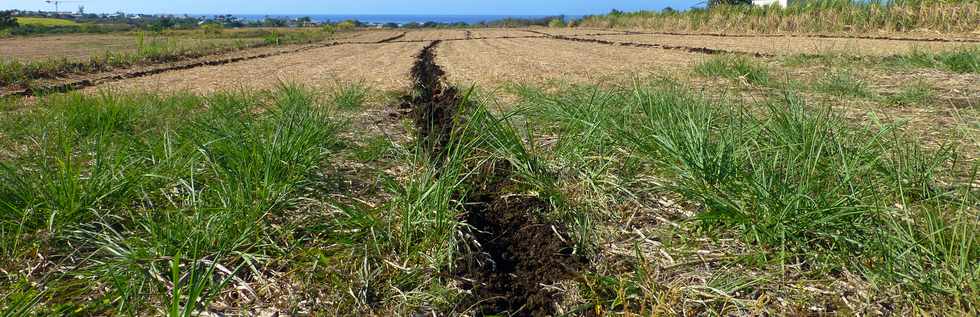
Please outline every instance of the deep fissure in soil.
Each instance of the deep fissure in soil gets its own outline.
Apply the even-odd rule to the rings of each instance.
[[[548,316],[556,314],[555,303],[560,301],[560,292],[551,285],[576,277],[578,269],[585,265],[584,258],[573,254],[573,247],[565,237],[565,227],[541,219],[552,209],[551,204],[538,196],[525,194],[520,184],[512,180],[512,170],[508,162],[502,161],[480,168],[480,174],[470,178],[467,183],[468,191],[463,198],[465,213],[462,220],[472,227],[463,234],[473,239],[473,251],[460,256],[451,275],[457,278],[463,289],[471,292],[469,298],[458,304],[456,311],[472,308],[480,315]],[[461,107],[463,101],[456,88],[444,82],[445,73],[435,61],[435,50],[442,41],[433,41],[420,52],[411,72],[414,82],[414,95],[405,98],[402,107],[410,107],[414,115],[418,141],[433,153],[431,158],[436,165],[444,159],[445,149],[453,134],[455,125],[463,121],[465,108]]]

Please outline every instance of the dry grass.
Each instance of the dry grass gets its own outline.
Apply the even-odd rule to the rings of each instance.
[[[405,37],[400,40],[413,41],[432,41],[436,40],[459,39],[465,38],[465,31],[461,29],[423,29],[419,30],[405,30],[408,32]]]
[[[145,77],[126,80],[91,88],[92,91],[103,89],[167,91],[189,91],[197,93],[205,93],[231,89],[240,89],[271,88],[284,81],[299,82],[314,88],[332,86],[338,82],[364,82],[375,88],[387,90],[403,89],[410,86],[408,71],[412,64],[413,56],[424,44],[418,43],[391,43],[393,44],[349,45],[341,45],[315,49],[307,51],[223,65],[202,67],[159,74]]]
[[[78,34],[74,35],[43,36],[39,37],[19,37],[4,39],[0,39],[0,60],[15,60],[24,62],[66,58],[70,60],[82,60],[103,55],[107,52],[116,53],[134,53],[137,49],[138,43],[134,35],[89,35]],[[207,45],[234,46],[239,39],[200,39],[176,36],[172,37],[157,38],[156,40],[168,41],[173,40],[178,45],[187,47]],[[252,44],[261,42],[261,38],[241,39],[244,44]],[[147,41],[155,40],[148,37]]]
[[[646,76],[685,68],[702,59],[705,55],[666,50],[607,46],[547,39],[499,39],[446,42],[439,49],[437,55],[438,63],[444,66],[450,81],[466,85],[476,84],[485,88],[494,87],[513,82],[532,83],[542,83],[560,81],[571,83],[580,82],[602,82],[612,77],[621,80],[636,76]]]
[[[977,46],[975,43],[959,43],[861,39],[820,38],[766,37],[734,37],[683,35],[653,35],[642,34],[638,35],[605,35],[585,38],[597,38],[610,41],[679,46],[699,47],[740,52],[773,54],[777,55],[800,54],[837,54],[860,55],[874,55],[881,56],[907,53],[917,50],[934,52],[947,51]]]

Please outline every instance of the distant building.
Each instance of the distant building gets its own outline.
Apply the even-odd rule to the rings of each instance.
[[[788,3],[788,0],[752,0],[753,5],[760,6],[778,5],[783,8],[787,7]]]

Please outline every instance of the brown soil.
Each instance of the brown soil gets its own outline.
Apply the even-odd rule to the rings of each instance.
[[[465,31],[456,29],[447,30],[437,29],[420,29],[418,30],[410,30],[402,40],[409,41],[429,41],[455,39],[465,39]]]
[[[463,289],[468,290],[472,296],[460,303],[460,307],[475,308],[477,315],[546,316],[554,314],[555,303],[559,301],[559,293],[544,286],[574,277],[577,270],[584,263],[580,257],[572,255],[572,248],[559,234],[565,230],[560,226],[539,221],[534,215],[546,212],[551,206],[537,197],[513,194],[519,192],[511,183],[509,166],[499,166],[473,178],[478,180],[470,184],[475,192],[465,196],[466,215],[463,220],[474,228],[470,234],[476,242],[472,253],[463,255],[457,263],[457,270],[452,273],[463,281]],[[421,50],[412,69],[415,94],[405,98],[406,104],[414,110],[418,140],[433,150],[431,159],[440,164],[445,158],[443,148],[451,136],[455,125],[461,121],[460,100],[455,87],[444,83],[444,70],[436,63],[435,50],[442,42],[434,41]]]
[[[440,161],[443,150],[452,133],[460,101],[456,87],[445,85],[442,79],[445,73],[435,62],[435,48],[442,42],[434,41],[425,47],[418,55],[411,72],[414,83],[414,96],[407,96],[404,104],[408,104],[413,110],[418,142],[423,142],[423,147],[431,150],[434,159]]]
[[[771,54],[755,52],[748,52],[719,49],[702,46],[678,45],[658,43],[644,43],[628,41],[612,41],[601,38],[604,35],[594,35],[592,34],[573,36],[551,35],[546,33],[532,30],[527,31],[532,33],[546,35],[550,38],[569,41],[610,45],[635,47],[644,48],[653,48],[685,51],[693,53],[716,54],[746,54],[753,55],[757,57],[771,57]]]
[[[648,45],[703,48],[711,50],[763,55],[817,54],[836,53],[841,53],[853,55],[874,55],[879,56],[899,54],[919,50],[934,52],[945,51],[979,45],[975,43],[924,42],[920,41],[841,38],[808,38],[784,37],[724,37],[704,35],[635,34],[626,35],[575,36],[576,39],[610,42],[615,43],[634,43]]]
[[[599,45],[540,38],[500,39],[444,42],[441,47],[437,62],[445,67],[448,79],[453,83],[467,86],[476,84],[483,88],[497,88],[514,82],[539,84],[555,82],[574,83],[598,83],[627,80],[634,76],[646,76],[684,70],[702,60],[707,55],[680,51]]]
[[[362,45],[352,44],[327,47],[222,65],[200,67],[117,81],[90,88],[89,92],[103,89],[126,90],[146,90],[150,91],[208,93],[226,90],[270,88],[284,82],[300,83],[312,88],[330,87],[340,82],[358,82],[375,89],[386,90],[401,90],[410,86],[409,75],[413,52],[417,51],[423,44],[419,43],[390,43]]]
[[[517,191],[505,177],[490,183],[468,198],[466,222],[474,228],[473,235],[482,248],[482,252],[459,259],[457,275],[464,279],[463,287],[474,295],[473,302],[464,305],[478,304],[478,313],[492,315],[504,314],[522,316],[549,316],[555,314],[555,303],[560,301],[560,293],[544,286],[575,278],[578,270],[585,266],[584,258],[573,254],[573,247],[557,234],[566,231],[560,226],[541,221],[535,216],[550,211],[550,205],[538,197],[512,194]]]
[[[80,35],[39,36],[35,37],[17,37],[5,39],[0,39],[0,61],[9,61],[13,60],[25,62],[32,61],[39,61],[52,59],[85,60],[91,57],[104,56],[106,52],[117,53],[134,53],[137,47],[137,41],[134,35]],[[148,37],[144,41],[175,41],[180,47],[219,46],[234,46],[237,40],[233,39],[199,39],[183,37]],[[253,44],[261,42],[261,39],[241,39],[246,44]]]

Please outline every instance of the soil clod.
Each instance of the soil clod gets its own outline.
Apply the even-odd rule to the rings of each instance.
[[[551,210],[551,205],[539,197],[525,194],[511,179],[511,165],[503,164],[470,179],[468,186],[472,191],[464,196],[465,220],[472,228],[467,234],[474,243],[471,254],[461,255],[452,274],[463,281],[461,286],[473,295],[458,306],[474,310],[479,315],[548,316],[556,314],[555,303],[559,301],[560,292],[549,286],[576,276],[576,271],[586,263],[582,257],[574,254],[572,245],[563,237],[565,230],[561,225],[549,223],[538,218]],[[427,149],[431,149],[430,156],[436,165],[445,159],[444,152],[456,125],[462,121],[462,99],[456,88],[445,83],[445,73],[435,61],[435,50],[442,41],[433,41],[419,53],[411,72],[414,82],[414,95],[404,97],[401,107],[411,107],[414,117],[418,142]]]

